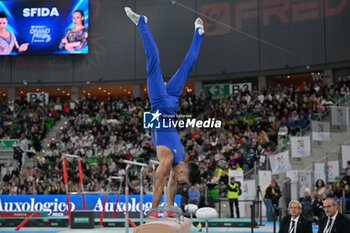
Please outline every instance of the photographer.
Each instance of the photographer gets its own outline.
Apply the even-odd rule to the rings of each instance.
[[[277,183],[275,179],[272,179],[270,184],[265,187],[264,194],[264,198],[265,198],[264,202],[266,206],[266,214],[268,222],[273,220],[272,215],[273,206],[274,207],[278,207],[279,203],[279,200],[282,195],[280,188]]]

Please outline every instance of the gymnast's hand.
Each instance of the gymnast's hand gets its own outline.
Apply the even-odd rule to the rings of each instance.
[[[156,211],[154,211],[150,214],[149,219],[152,220],[157,219],[159,215],[160,214]]]
[[[166,213],[165,217],[170,218],[175,218],[176,216],[176,214],[172,211],[166,211]]]
[[[20,52],[24,52],[28,49],[29,43],[25,43],[20,46],[18,51]]]

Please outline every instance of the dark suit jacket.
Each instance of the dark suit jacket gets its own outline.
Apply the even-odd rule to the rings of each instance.
[[[338,212],[338,214],[333,225],[332,229],[330,233],[349,233],[350,231],[350,220],[345,217],[345,216]],[[319,227],[318,233],[323,233],[323,232],[326,227],[327,221],[328,221],[328,217],[324,216],[326,217],[321,218],[320,222]]]
[[[312,223],[306,219],[306,218],[301,215],[300,216],[298,222],[296,226],[297,228],[296,233],[312,233]],[[280,226],[279,233],[288,233],[290,224],[291,222],[291,215],[288,215],[284,217],[283,218]]]

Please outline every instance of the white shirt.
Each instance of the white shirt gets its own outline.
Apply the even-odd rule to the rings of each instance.
[[[332,223],[329,229],[329,231],[327,231],[327,227],[329,223],[330,219],[329,221],[330,218],[328,218],[325,228],[323,232],[326,233],[332,232],[331,231],[332,229],[338,213],[338,210],[332,218],[331,216],[332,222]]]
[[[295,223],[295,227],[293,232],[291,233],[296,233],[297,227],[298,222],[300,215],[296,218],[294,220],[292,216],[291,218],[290,225],[289,224],[288,232],[289,232],[292,226],[292,221],[296,222]]]

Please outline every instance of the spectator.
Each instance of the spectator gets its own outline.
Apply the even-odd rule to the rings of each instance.
[[[10,171],[8,168],[7,171],[4,177],[3,178],[3,182],[7,183],[11,180],[12,176],[10,173]]]
[[[320,218],[324,215],[322,199],[318,198],[316,194],[314,193],[312,193],[311,196],[311,202],[313,210],[314,215],[314,219],[317,223],[318,222]]]
[[[350,200],[349,202],[350,196],[350,184],[346,184],[344,188],[344,196],[347,200],[345,202],[345,209],[346,211],[350,211]]]
[[[322,179],[318,179],[316,182],[314,191],[318,198],[321,199],[323,195],[324,194],[326,193],[326,189],[324,181]]]
[[[21,147],[17,146],[14,149],[14,154],[13,158],[17,161],[17,164],[19,168],[20,170],[22,166],[22,162],[23,152],[20,148]]]
[[[350,161],[347,161],[345,170],[345,174],[347,174],[347,171],[350,170]]]
[[[310,194],[310,189],[306,188],[304,191],[304,195],[303,197],[299,199],[299,201],[302,205],[302,214],[307,218],[312,220],[312,210],[313,210],[311,197]]]
[[[192,185],[188,193],[188,203],[190,204],[194,204],[198,206],[199,204],[200,198],[200,194],[198,189],[196,189],[194,185]]]
[[[334,197],[334,187],[332,183],[328,183],[326,192],[327,196],[332,197]]]
[[[341,182],[340,181],[336,182],[336,184],[334,190],[334,197],[337,198],[341,198],[343,195]]]
[[[348,169],[345,176],[342,178],[342,183],[343,185],[350,184],[350,169]]]
[[[327,198],[323,203],[326,215],[325,217],[320,220],[319,228],[318,233],[328,232],[333,233],[348,233],[350,228],[350,222],[345,216],[338,212],[338,208],[337,204],[335,200],[331,198]]]
[[[183,211],[185,210],[184,207],[184,206],[188,204],[188,199],[189,193],[188,189],[186,185],[185,184],[182,188],[180,195],[181,193],[181,206]]]
[[[312,223],[305,218],[305,216],[301,215],[302,211],[302,205],[300,202],[296,201],[292,201],[289,203],[289,207],[290,215],[285,216],[282,221],[281,224],[280,228],[279,233],[296,233],[294,232],[303,233],[312,233]]]

